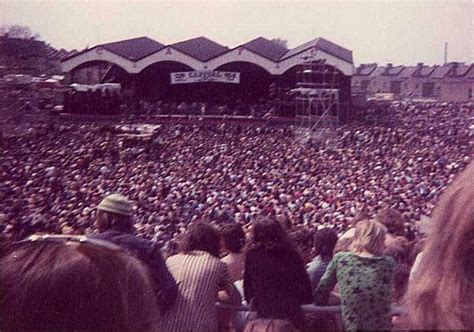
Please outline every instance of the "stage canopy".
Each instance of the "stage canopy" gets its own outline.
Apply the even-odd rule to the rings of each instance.
[[[323,38],[316,38],[295,48],[287,49],[279,44],[265,38],[259,37],[246,43],[233,48],[226,47],[204,37],[199,37],[169,45],[165,45],[147,37],[141,37],[132,39],[98,45],[78,53],[62,61],[61,65],[63,72],[71,72],[76,68],[90,62],[106,62],[117,65],[129,74],[139,74],[148,67],[161,62],[170,62],[179,63],[193,71],[215,70],[228,64],[246,62],[260,67],[271,75],[279,76],[310,58],[316,60],[324,60],[326,64],[333,66],[346,76],[352,76],[354,69],[352,51]]]

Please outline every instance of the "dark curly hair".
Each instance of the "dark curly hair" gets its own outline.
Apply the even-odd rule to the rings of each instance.
[[[404,219],[402,214],[398,210],[391,208],[386,208],[378,213],[376,217],[377,221],[378,221],[385,225],[387,228],[388,233],[395,235],[402,236],[404,235]]]
[[[220,243],[221,235],[217,229],[213,226],[209,224],[202,222],[198,222],[193,224],[189,227],[182,244],[183,252],[187,252],[195,250],[205,251],[216,257],[219,257],[220,251]]]
[[[225,245],[232,253],[240,253],[244,245],[245,245],[246,237],[241,225],[237,224],[226,224],[221,229],[222,238]]]
[[[313,240],[313,244],[315,249],[315,254],[325,257],[332,258],[336,244],[338,240],[338,237],[335,231],[329,228],[324,228],[317,231],[315,235]]]
[[[263,219],[256,222],[253,227],[253,234],[251,242],[249,245],[249,249],[262,249],[266,250],[283,249],[288,249],[295,250],[288,239],[287,234],[280,223],[274,220],[270,219]]]

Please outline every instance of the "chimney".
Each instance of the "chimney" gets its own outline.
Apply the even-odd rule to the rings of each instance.
[[[420,76],[424,66],[424,63],[417,63],[416,68],[414,72],[413,76]]]
[[[459,63],[457,62],[451,62],[453,63],[449,63],[451,64],[451,68],[448,73],[448,76],[456,76],[457,72],[457,67],[458,69]]]
[[[383,73],[383,75],[389,75],[389,73],[393,65],[392,63],[387,63],[387,64]]]

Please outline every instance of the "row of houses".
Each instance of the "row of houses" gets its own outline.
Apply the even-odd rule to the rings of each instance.
[[[352,92],[358,94],[364,94],[368,97],[374,96],[377,93],[393,93],[398,98],[412,98],[435,99],[439,101],[461,102],[474,100],[473,92],[474,90],[474,64],[469,64],[454,62],[441,65],[437,65],[429,66],[419,62],[416,66],[408,66],[388,64],[384,66],[380,66],[375,63],[369,64],[363,64],[357,67],[351,81],[352,88]]]

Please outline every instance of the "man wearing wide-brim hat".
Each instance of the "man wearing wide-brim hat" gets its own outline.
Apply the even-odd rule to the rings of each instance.
[[[174,279],[167,268],[160,251],[152,242],[144,239],[137,238],[134,234],[134,229],[132,217],[133,213],[132,202],[124,196],[120,194],[112,194],[105,197],[97,207],[96,226],[99,232],[94,238],[111,242],[120,246],[133,255],[134,255],[148,266],[155,281],[155,289],[157,293],[157,300],[162,312],[166,311],[173,305],[178,294],[178,288]]]

